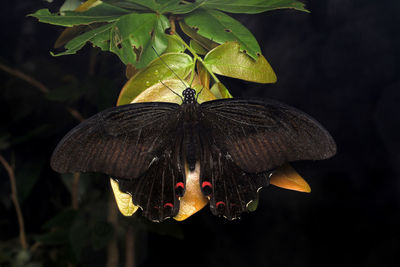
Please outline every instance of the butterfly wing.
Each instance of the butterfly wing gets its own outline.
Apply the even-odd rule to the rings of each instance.
[[[51,165],[54,170],[61,173],[74,172],[100,172],[116,178],[134,179],[138,177],[146,171],[154,159],[159,158],[170,144],[169,140],[174,139],[177,126],[181,120],[181,110],[179,105],[171,103],[153,103],[142,103],[132,104],[111,108],[101,112],[84,121],[73,129],[61,140],[53,153],[51,160]]]
[[[111,176],[119,182],[120,190],[131,194],[133,203],[142,208],[144,216],[153,221],[161,221],[166,218],[175,216],[179,210],[179,198],[184,192],[184,186],[185,180],[184,175],[183,160],[181,156],[182,136],[182,111],[179,105],[171,103],[139,103],[111,108],[101,112],[86,120],[73,129],[60,141],[51,158],[51,165],[53,169],[61,173],[70,172],[100,172]]]
[[[336,146],[330,134],[315,120],[306,114],[292,107],[273,101],[267,101],[236,99],[220,99],[222,100],[208,101],[200,105],[201,121],[202,128],[209,130],[207,134],[213,136],[213,142],[218,146],[220,150],[232,157],[234,163],[244,171],[250,173],[257,173],[270,170],[291,161],[304,160],[319,160],[328,158],[336,154]]]
[[[239,99],[222,99],[201,103],[200,108],[200,135],[202,146],[200,184],[203,194],[209,197],[211,211],[216,215],[225,217],[231,220],[239,217],[241,213],[249,210],[249,203],[256,200],[258,189],[269,184],[269,175],[271,170],[288,162],[298,160],[315,160],[327,158],[335,154],[336,146],[330,134],[316,121],[304,113],[294,108],[272,101],[245,100]]]
[[[143,209],[142,215],[152,221],[162,221],[165,219],[178,215],[180,203],[179,197],[183,196],[185,183],[183,158],[181,157],[182,137],[182,132],[179,128],[176,138],[169,141],[175,145],[164,150],[160,157],[153,161],[147,171],[137,178],[132,180],[120,179],[118,182],[121,191],[128,193],[132,196],[132,202]]]
[[[237,166],[228,153],[221,150],[215,143],[212,136],[208,135],[201,135],[201,139],[203,151],[201,158],[200,183],[203,194],[210,199],[210,208],[213,214],[217,216],[222,216],[230,220],[239,218],[242,213],[248,211],[249,204],[258,198],[258,190],[269,183],[269,173],[247,173]]]

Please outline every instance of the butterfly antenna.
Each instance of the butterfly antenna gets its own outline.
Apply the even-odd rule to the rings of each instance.
[[[176,73],[172,68],[169,68],[171,67],[167,64],[166,63],[161,57],[158,52],[157,52],[153,46],[152,47],[154,51],[162,62],[166,65],[169,70],[181,81],[185,88],[188,86],[184,83],[184,82]]]
[[[176,95],[182,100],[182,103],[184,99],[183,99],[181,95],[177,93],[165,84],[160,80],[160,84],[161,82],[162,84],[163,85]]]

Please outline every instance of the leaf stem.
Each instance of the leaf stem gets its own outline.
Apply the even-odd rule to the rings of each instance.
[[[14,170],[11,166],[4,158],[1,154],[0,157],[0,161],[2,165],[3,165],[7,172],[10,180],[11,188],[11,197],[16,211],[19,227],[20,239],[21,247],[24,249],[28,249],[28,246],[26,238],[24,223],[24,221],[21,209],[19,203],[18,199],[18,195],[15,176]]]
[[[194,63],[198,60],[204,67],[216,83],[217,83],[221,82],[219,80],[213,72],[209,68],[204,62],[200,56],[183,40],[179,35],[175,33],[176,37],[177,35],[177,41],[178,39],[193,56],[194,58]]]

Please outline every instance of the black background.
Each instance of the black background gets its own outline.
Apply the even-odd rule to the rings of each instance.
[[[235,17],[251,30],[261,45],[263,53],[277,73],[278,83],[271,85],[261,85],[227,79],[223,80],[234,96],[273,98],[294,106],[313,116],[329,130],[337,143],[339,153],[333,158],[327,161],[294,163],[294,167],[311,184],[311,195],[272,187],[261,190],[259,207],[256,212],[244,215],[241,220],[230,222],[212,216],[207,208],[178,225],[183,235],[182,239],[141,230],[135,242],[137,266],[164,264],[199,266],[396,266],[400,249],[399,179],[400,167],[399,157],[400,113],[399,46],[400,2],[396,0],[379,1],[373,0],[309,0],[306,6],[311,14],[290,10]],[[77,55],[57,58],[50,57],[49,51],[61,28],[40,23],[24,15],[48,6],[45,1],[4,1],[0,17],[1,25],[0,61],[31,74],[50,87],[68,74],[85,79],[90,50],[86,48]],[[40,225],[56,211],[56,207],[48,208],[43,196],[51,191],[56,175],[47,166],[28,203],[23,206],[28,233],[38,231]],[[124,67],[115,56],[107,54],[98,72],[109,79],[110,95],[109,106],[115,102],[117,93],[124,83]],[[44,117],[50,124],[68,116],[62,109],[46,104],[40,114],[36,109],[23,125],[13,125],[14,129],[27,130]],[[25,161],[32,160],[39,149],[50,157],[52,149],[61,135],[47,139],[45,134],[22,149]],[[15,107],[28,107],[31,101],[38,101],[39,95],[24,95],[19,98],[17,92],[13,103],[1,101],[1,125],[12,125],[9,116]],[[17,235],[15,216],[12,210],[2,214],[11,222],[0,230],[2,240]],[[2,194],[7,196],[7,174],[1,169]],[[82,103],[77,109],[88,115],[95,112]],[[10,79],[3,71],[0,75],[0,87]],[[105,266],[94,259],[83,266]],[[57,193],[68,198],[68,193],[61,191]],[[56,7],[61,0],[51,5]]]

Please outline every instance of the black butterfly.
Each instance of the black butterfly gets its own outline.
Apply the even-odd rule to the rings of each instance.
[[[185,193],[185,161],[190,171],[194,171],[196,162],[200,162],[200,186],[204,195],[210,199],[210,207],[213,214],[225,217],[230,220],[237,218],[248,209],[248,204],[257,198],[257,191],[269,183],[269,174],[275,168],[287,162],[302,160],[319,160],[328,158],[336,154],[336,146],[330,134],[316,121],[301,111],[277,102],[268,100],[264,101],[243,99],[223,99],[205,102],[201,104],[197,103],[195,90],[188,88],[183,91],[183,104],[179,105],[174,103],[158,102],[138,103],[115,107],[105,110],[91,117],[74,128],[60,141],[51,158],[51,165],[54,170],[61,173],[72,172],[101,172],[118,180],[121,190],[131,194],[133,203],[142,208],[144,216],[153,221],[160,221],[178,214],[180,199]]]

